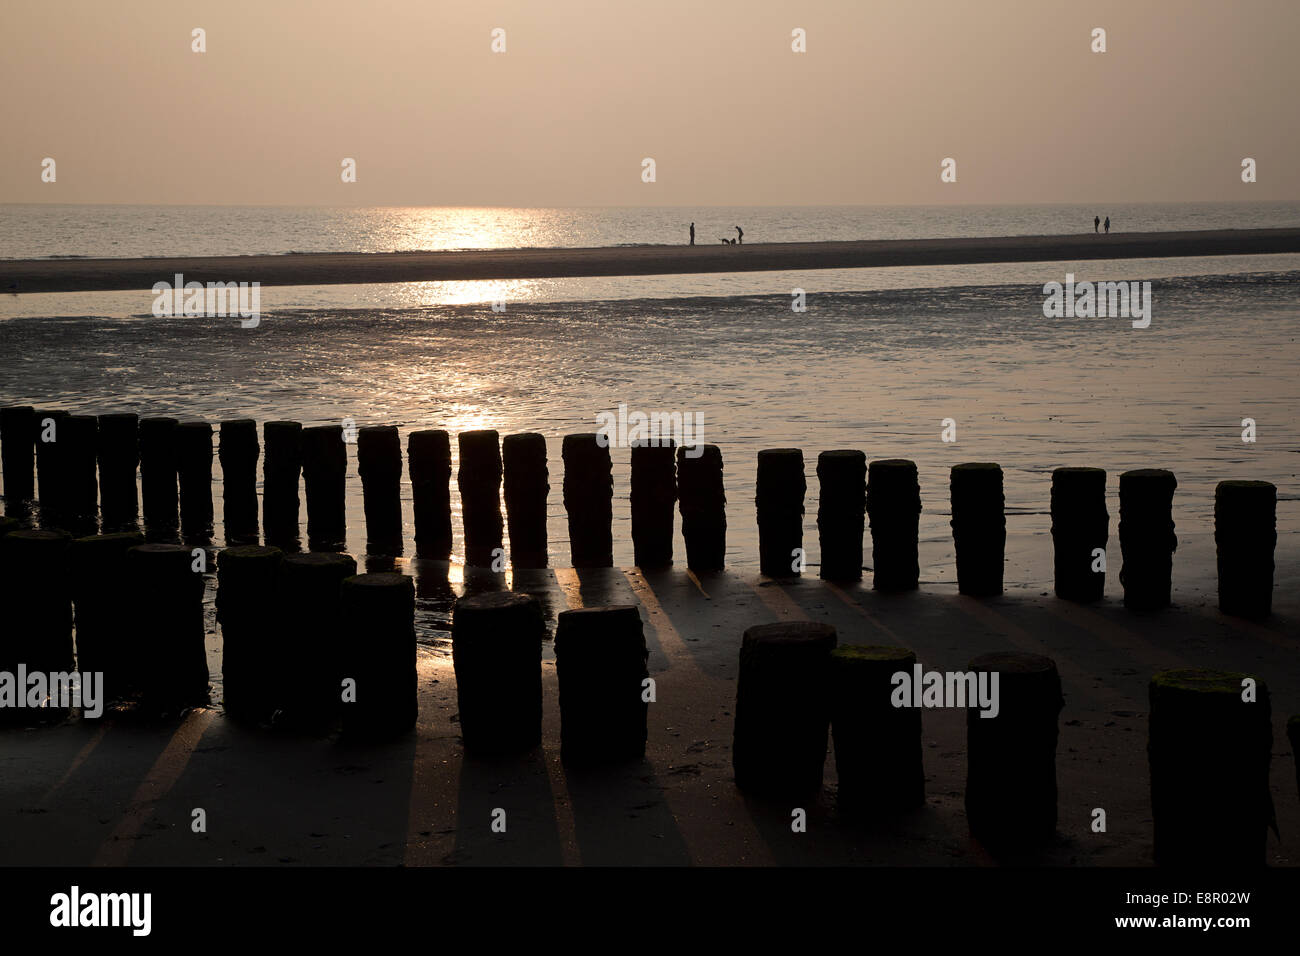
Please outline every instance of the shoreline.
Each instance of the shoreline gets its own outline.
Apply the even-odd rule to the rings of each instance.
[[[157,282],[171,282],[178,272],[189,282],[256,282],[268,286],[315,286],[349,284],[635,276],[1061,261],[1300,253],[1300,228],[1139,233],[782,243],[752,243],[746,246],[672,245],[371,253],[299,253],[235,256],[0,260],[0,292],[15,294],[149,290]]]

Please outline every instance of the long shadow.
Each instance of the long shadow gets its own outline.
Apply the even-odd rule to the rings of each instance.
[[[648,760],[599,769],[566,770],[565,777],[573,811],[576,837],[583,866],[678,866],[691,864],[690,854],[677,826],[653,767]]]
[[[461,757],[454,851],[443,862],[461,865],[518,866],[550,866],[563,864],[563,857],[545,756],[539,746],[525,755],[485,758],[465,755]]]

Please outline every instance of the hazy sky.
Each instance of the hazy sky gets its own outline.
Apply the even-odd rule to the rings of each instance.
[[[73,202],[478,205],[644,205],[1137,201],[1300,199],[1300,2],[1296,0],[1022,0],[881,0],[520,0],[220,0],[180,3],[169,0],[6,0],[0,39],[0,202]],[[1258,183],[1241,183],[1241,158],[1257,159]],[[957,159],[957,183],[940,183],[940,160]],[[1107,53],[1090,52],[1092,28],[1107,30]],[[357,183],[340,182],[344,157],[357,160]],[[807,53],[791,52],[791,30],[806,29]],[[41,183],[43,158],[56,159],[57,183]],[[190,52],[194,27],[206,29],[206,53]],[[641,182],[642,158],[656,160],[656,183]],[[506,53],[489,49],[495,26],[506,30]]]

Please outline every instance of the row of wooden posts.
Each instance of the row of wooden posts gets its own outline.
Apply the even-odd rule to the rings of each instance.
[[[81,415],[18,406],[0,409],[0,452],[10,513],[34,496],[33,471],[39,479],[42,526],[86,532],[137,529],[140,509],[148,540],[210,541],[213,529],[211,424],[123,414]],[[289,551],[299,550],[299,479],[305,487],[309,551],[340,551],[346,539],[345,480],[347,457],[343,426],[266,421],[260,445],[255,421],[242,418],[220,423],[218,454],[222,472],[226,544],[258,543],[257,461],[263,455],[261,526],[264,543]],[[859,450],[831,450],[817,455],[820,577],[838,582],[862,579],[866,522],[871,531],[873,586],[880,590],[914,590],[919,584],[918,528],[921,500],[916,464],[899,458],[869,461]],[[478,430],[457,435],[466,565],[503,570],[507,524],[513,568],[548,566],[546,503],[550,487],[545,436]],[[724,567],[727,522],[722,453],[714,444],[691,450],[666,444],[631,448],[631,528],[636,566],[653,570],[673,563],[674,506],[680,510],[688,568],[707,573]],[[1261,619],[1271,612],[1276,531],[1276,488],[1264,481],[1223,481],[1215,490],[1220,606],[1226,613]],[[1169,605],[1175,545],[1172,505],[1177,478],[1165,469],[1125,471],[1119,481],[1121,578],[1126,606],[1146,610]],[[1100,600],[1105,584],[1104,554],[1110,531],[1104,469],[1065,467],[1052,474],[1051,505],[1056,594],[1066,600]],[[1006,534],[1002,469],[995,463],[953,465],[950,480],[951,518],[959,591],[979,597],[1002,593]],[[574,567],[612,567],[612,455],[593,432],[563,437],[564,497]],[[758,452],[756,502],[761,572],[772,577],[797,577],[802,567],[806,482],[802,450],[782,447]],[[363,426],[355,432],[369,553],[395,555],[403,551],[401,484],[404,455],[395,426]],[[451,435],[445,430],[417,430],[407,436],[417,557],[447,560],[452,555]]]
[[[356,574],[355,559],[343,553],[285,553],[274,547],[243,544],[218,554],[217,618],[222,631],[224,704],[234,718],[311,728],[341,719],[344,733],[365,738],[403,733],[416,724],[418,704],[413,578],[391,573]],[[185,545],[146,543],[138,532],[72,538],[64,531],[18,529],[0,520],[0,579],[15,590],[0,615],[0,670],[71,672],[75,605],[77,669],[101,672],[108,699],[138,696],[147,707],[180,708],[208,702],[202,580]],[[895,706],[895,673],[912,673],[917,655],[903,647],[839,645],[835,628],[820,622],[782,622],[749,627],[741,642],[733,743],[736,786],[755,795],[799,801],[822,788],[829,733],[833,740],[842,812],[894,815],[925,803],[921,709]],[[1243,701],[1241,674],[1198,670],[1158,673],[1150,683],[1150,766],[1157,863],[1240,866],[1262,862],[1272,807],[1268,781],[1272,734],[1268,687],[1259,681],[1252,702]],[[972,705],[968,711],[966,808],[972,833],[992,850],[1032,848],[1051,840],[1057,825],[1056,753],[1063,687],[1053,660],[1032,654],[1000,653],[973,658],[969,672],[1000,675],[996,716],[988,720]],[[568,610],[558,614],[555,641],[563,761],[568,765],[601,765],[644,758],[653,688],[640,609],[624,604]],[[490,592],[460,599],[453,610],[452,637],[460,726],[466,753],[498,755],[528,751],[542,742],[544,617],[537,597],[519,592]]]

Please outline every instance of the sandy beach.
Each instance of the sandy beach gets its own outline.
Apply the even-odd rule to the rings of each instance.
[[[187,282],[257,282],[269,286],[308,286],[374,283],[716,273],[908,266],[1300,253],[1300,228],[1269,229],[932,239],[786,243],[753,243],[742,246],[696,245],[378,253],[337,253],[177,258],[103,258],[0,261],[0,291],[17,294],[148,289],[181,273]]]

